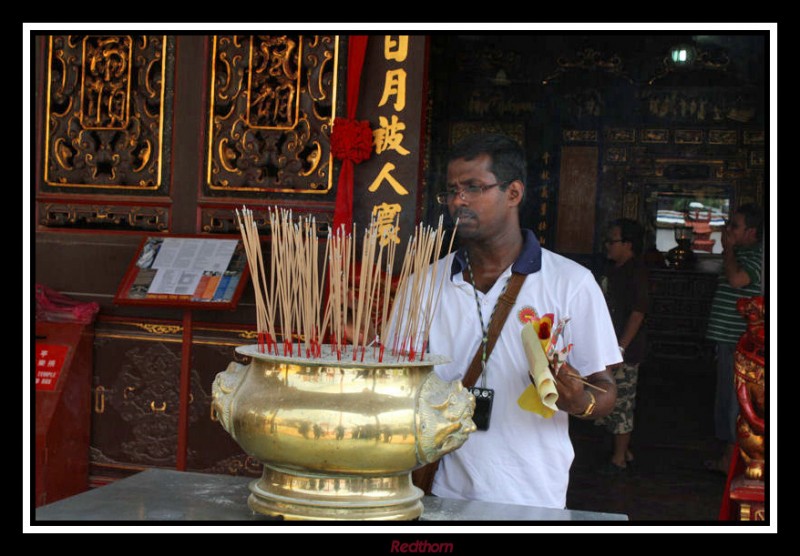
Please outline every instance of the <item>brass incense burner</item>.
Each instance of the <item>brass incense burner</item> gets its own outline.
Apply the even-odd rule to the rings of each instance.
[[[411,239],[395,283],[395,247],[374,218],[364,233],[359,257],[355,234],[346,234],[343,226],[329,236],[321,253],[314,219],[293,219],[290,211],[270,210],[270,273],[266,272],[256,220],[250,210],[243,208],[239,221],[255,294],[258,344],[236,348],[238,353],[249,358],[247,366],[235,362],[216,377],[211,392],[220,423],[246,453],[264,464],[263,477],[251,483],[248,504],[253,511],[286,519],[325,520],[412,520],[423,514],[422,491],[413,485],[411,472],[460,447],[476,428],[472,418],[476,401],[459,381],[442,382],[432,370],[445,359],[427,354],[425,347],[437,293],[444,282],[433,263],[445,249],[442,219],[437,229],[418,227]]]
[[[474,397],[457,381],[444,383],[433,371],[434,365],[445,361],[440,357],[426,355],[424,361],[399,360],[387,355],[380,363],[369,348],[353,361],[353,354],[331,354],[331,346],[323,346],[320,358],[292,358],[262,352],[256,344],[237,348],[239,354],[251,358],[248,365],[232,362],[224,372],[218,374],[213,385],[214,404],[221,424],[246,452],[264,464],[263,476],[251,483],[248,504],[253,511],[289,519],[316,520],[411,520],[422,515],[422,491],[411,483],[411,471],[460,447],[476,428],[471,419],[475,404]]]
[[[666,256],[667,262],[671,268],[680,269],[686,269],[691,267],[696,261],[696,256],[693,251],[692,247],[694,234],[692,228],[688,226],[679,226],[674,229],[674,235],[677,246],[669,250]]]

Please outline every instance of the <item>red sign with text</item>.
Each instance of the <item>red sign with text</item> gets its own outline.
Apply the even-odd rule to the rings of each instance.
[[[35,389],[38,391],[54,391],[59,377],[69,353],[69,346],[57,344],[46,344],[37,342],[35,346],[36,351],[35,360]]]

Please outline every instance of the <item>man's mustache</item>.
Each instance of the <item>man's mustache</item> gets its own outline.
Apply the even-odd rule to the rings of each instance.
[[[465,207],[458,208],[451,216],[455,222],[460,218],[475,218],[476,214],[472,211]]]
[[[443,211],[445,216],[443,224],[445,229],[449,230],[453,230],[456,228],[457,222],[459,218],[476,218],[475,213],[466,208],[462,207],[457,209],[455,213],[451,213],[447,210]]]

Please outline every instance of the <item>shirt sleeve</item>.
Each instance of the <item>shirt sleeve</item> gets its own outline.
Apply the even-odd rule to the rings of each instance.
[[[593,276],[589,272],[586,277],[580,282],[569,302],[569,315],[571,319],[565,328],[564,335],[566,343],[572,343],[573,347],[567,361],[584,376],[605,370],[607,366],[620,363],[622,359],[618,346],[617,338],[605,299],[599,286]]]
[[[761,252],[760,251],[754,251],[739,259],[741,265],[750,278],[750,282],[749,286],[760,287],[762,278],[762,269]]]

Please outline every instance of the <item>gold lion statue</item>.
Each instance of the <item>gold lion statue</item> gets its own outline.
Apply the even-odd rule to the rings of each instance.
[[[764,437],[765,426],[764,351],[764,300],[762,295],[750,298],[742,298],[737,303],[737,309],[748,322],[747,329],[737,344],[735,355],[735,385],[740,408],[737,424],[737,430],[740,452],[745,465],[745,476],[750,479],[763,480],[765,464]]]

